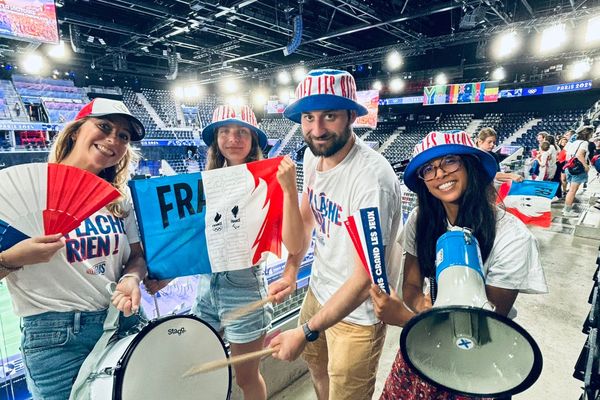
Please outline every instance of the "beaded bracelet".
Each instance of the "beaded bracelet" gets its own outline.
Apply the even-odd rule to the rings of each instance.
[[[15,266],[7,264],[4,258],[4,252],[0,252],[0,267],[1,267],[5,270],[12,272],[20,269],[24,267],[21,266]]]

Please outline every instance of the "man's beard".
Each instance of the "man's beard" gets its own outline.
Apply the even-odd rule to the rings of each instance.
[[[328,157],[332,156],[342,149],[346,144],[350,138],[352,133],[351,127],[349,123],[344,129],[341,135],[338,136],[329,132],[326,133],[325,137],[330,139],[329,143],[321,145],[317,145],[313,143],[313,138],[309,135],[304,138],[307,145],[315,156],[319,156]]]

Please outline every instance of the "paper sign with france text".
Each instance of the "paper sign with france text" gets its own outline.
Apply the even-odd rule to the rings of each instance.
[[[250,267],[260,262],[267,251],[281,256],[283,193],[276,176],[281,157],[198,173],[184,174],[151,179],[130,181],[132,197],[148,265],[150,278],[165,279],[182,276],[236,270]]]

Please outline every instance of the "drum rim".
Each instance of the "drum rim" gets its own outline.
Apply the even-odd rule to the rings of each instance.
[[[113,395],[113,399],[121,400],[121,396],[124,374],[124,370],[123,366],[127,364],[134,350],[142,339],[153,329],[146,329],[148,328],[153,328],[163,323],[173,319],[178,319],[185,318],[195,320],[203,324],[211,330],[218,339],[228,359],[230,356],[224,341],[220,334],[209,324],[201,319],[193,315],[169,315],[171,316],[161,317],[150,321],[136,336],[128,345],[127,348],[117,363],[114,376]],[[232,371],[231,366],[227,366],[228,372],[228,385],[227,396],[225,400],[229,400],[231,396],[232,384]]]

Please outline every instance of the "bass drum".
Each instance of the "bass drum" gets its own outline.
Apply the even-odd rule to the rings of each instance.
[[[229,399],[231,390],[232,376],[230,367],[218,369],[214,371],[185,378],[181,376],[194,366],[208,362],[225,359],[229,356],[220,335],[205,322],[194,316],[170,316],[149,322],[139,333],[131,335],[109,345],[98,365],[98,368],[91,384],[91,399],[138,400],[161,400],[170,399],[185,400],[189,399],[220,400]]]

